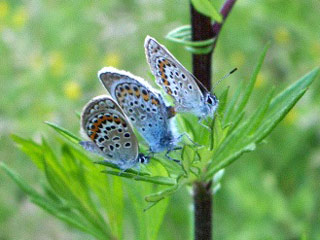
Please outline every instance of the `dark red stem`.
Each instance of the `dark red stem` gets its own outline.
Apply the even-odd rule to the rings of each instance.
[[[220,23],[215,23],[212,25],[210,18],[205,16],[200,13],[191,5],[191,16],[192,38],[193,41],[200,41],[210,39],[216,37],[215,41],[213,45],[212,51],[206,54],[193,54],[192,57],[193,73],[203,84],[207,89],[211,89],[211,81],[212,59],[213,52],[216,45],[217,39],[224,23],[234,5],[237,0],[226,0],[220,12],[223,17],[223,21]],[[194,236],[195,240],[208,240],[212,239],[213,225],[212,223],[213,207],[212,180],[208,182],[195,182],[193,185],[194,217],[194,223],[195,231]]]
[[[226,1],[220,11],[221,16],[222,14],[223,20],[221,23],[215,22],[212,27],[213,31],[213,36],[215,37],[215,41],[213,45],[213,51],[214,51],[218,38],[220,32],[225,21],[232,9],[236,1],[237,0],[226,0]]]

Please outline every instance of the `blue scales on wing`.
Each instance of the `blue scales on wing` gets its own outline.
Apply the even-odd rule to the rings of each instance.
[[[176,138],[174,137],[171,119],[170,119],[174,114],[173,108],[167,107],[160,94],[153,89],[142,79],[127,72],[118,70],[111,67],[106,67],[99,71],[98,76],[104,86],[110,94],[118,103],[124,111],[130,121],[147,143],[149,145],[152,152],[158,152],[172,150],[176,144]]]

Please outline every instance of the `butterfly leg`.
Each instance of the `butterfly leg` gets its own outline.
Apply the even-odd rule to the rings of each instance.
[[[204,127],[210,131],[211,131],[211,128],[208,126],[209,124],[209,122],[207,122],[205,118],[200,117],[198,121],[199,124]],[[203,124],[202,121],[203,120],[205,120],[206,122],[208,125],[207,125]]]
[[[173,150],[168,150],[165,155],[169,160],[176,162],[176,163],[181,164],[181,161],[173,158],[169,156],[169,153]]]
[[[177,137],[177,141],[178,141],[184,136],[186,136],[191,143],[198,147],[203,146],[193,141],[189,135],[190,134],[184,133],[181,134],[181,135]],[[181,146],[180,149],[182,149]]]
[[[138,170],[137,175],[137,177],[136,175],[134,179],[138,177],[139,177],[141,170],[140,164],[139,166],[137,163],[136,169]]]

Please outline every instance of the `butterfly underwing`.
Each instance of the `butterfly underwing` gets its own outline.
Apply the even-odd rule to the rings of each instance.
[[[208,116],[213,117],[219,102],[215,95],[209,92],[197,78],[184,67],[182,65],[167,49],[167,48],[157,42],[154,38],[147,36],[145,40],[145,50],[147,61],[156,80],[157,84],[161,86],[165,92],[173,98],[176,106],[175,110],[178,112],[187,112],[195,115],[202,119],[206,118]]]
[[[124,111],[133,125],[144,139],[150,147],[150,152],[155,152],[170,151],[174,149],[177,143],[176,133],[171,119],[175,113],[172,107],[167,106],[159,93],[150,86],[143,79],[128,72],[116,69],[112,67],[105,67],[98,72],[98,76],[101,82],[110,94],[118,103]]]
[[[83,135],[90,139],[89,141],[84,141],[80,142],[80,145],[89,151],[100,155],[104,157],[106,161],[116,165],[123,170],[134,167],[139,163],[146,163],[150,160],[148,157],[139,152],[138,142],[128,119],[118,104],[111,98],[107,96],[98,96],[89,101],[82,111],[81,118],[81,128]]]

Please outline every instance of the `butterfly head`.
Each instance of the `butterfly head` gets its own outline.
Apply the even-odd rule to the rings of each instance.
[[[145,154],[140,153],[138,156],[138,162],[141,164],[145,164],[149,163],[150,159],[150,157],[148,156],[143,155]]]
[[[218,106],[219,101],[215,95],[210,93],[211,92],[209,92],[205,94],[205,99],[204,97],[206,109],[206,114],[210,115],[208,116],[213,116],[213,115],[216,110]]]

